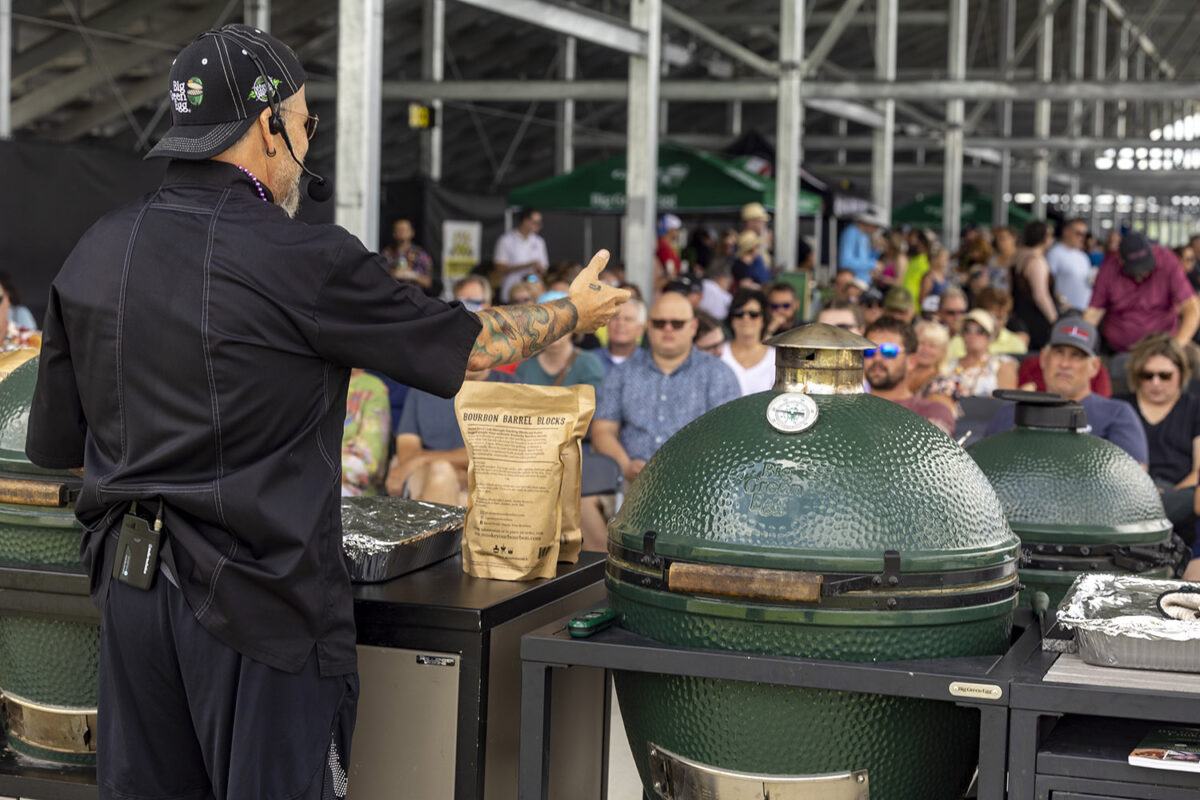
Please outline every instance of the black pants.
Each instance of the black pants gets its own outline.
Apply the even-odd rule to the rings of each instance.
[[[358,690],[357,675],[319,676],[315,651],[299,674],[284,673],[247,658],[213,637],[195,619],[180,590],[160,572],[150,592],[111,582],[101,628],[99,705],[98,774],[101,800],[328,800],[344,797]]]

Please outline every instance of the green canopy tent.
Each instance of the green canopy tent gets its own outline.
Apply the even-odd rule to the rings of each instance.
[[[658,210],[664,212],[734,211],[749,202],[759,202],[770,210],[774,205],[776,188],[773,180],[752,173],[738,166],[708,154],[675,143],[665,142],[658,147]],[[543,210],[623,213],[626,202],[626,156],[622,154],[582,166],[571,172],[513,189],[506,195],[510,206],[534,207]],[[815,216],[821,214],[821,197],[801,190],[797,205],[800,216]]]
[[[893,211],[892,220],[893,225],[906,225],[939,229],[943,223],[943,194],[934,194],[903,206]],[[991,226],[993,219],[993,198],[970,187],[963,187],[961,222],[965,225],[970,224],[980,227]],[[1036,218],[1033,214],[1013,205],[1007,205],[1007,224],[1018,229]]]

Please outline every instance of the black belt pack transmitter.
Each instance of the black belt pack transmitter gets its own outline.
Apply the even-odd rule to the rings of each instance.
[[[123,518],[111,577],[127,585],[144,590],[152,588],[158,565],[162,525],[163,507],[160,499],[157,515],[153,523],[138,515],[136,502],[131,504],[130,511]]]

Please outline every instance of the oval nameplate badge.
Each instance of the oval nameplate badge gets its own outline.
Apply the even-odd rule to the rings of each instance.
[[[1000,700],[1003,695],[1002,687],[991,684],[960,682],[950,682],[949,688],[950,694],[956,697],[977,699]]]

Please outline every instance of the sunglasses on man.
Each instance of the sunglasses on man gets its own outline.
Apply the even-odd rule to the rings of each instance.
[[[864,349],[863,354],[864,360],[873,358],[877,356],[886,359],[895,359],[901,354],[902,348],[898,345],[890,343],[884,343],[872,348]]]
[[[752,319],[757,319],[762,316],[762,312],[754,310],[741,309],[731,313],[730,316],[735,319],[740,319],[748,317]]]
[[[316,114],[307,115],[295,110],[281,107],[281,111],[307,117],[304,124],[305,131],[308,139],[311,140],[314,136],[318,126],[319,118]]]
[[[651,326],[657,330],[663,330],[669,326],[672,330],[681,330],[693,320],[667,319],[651,319],[650,321]]]

